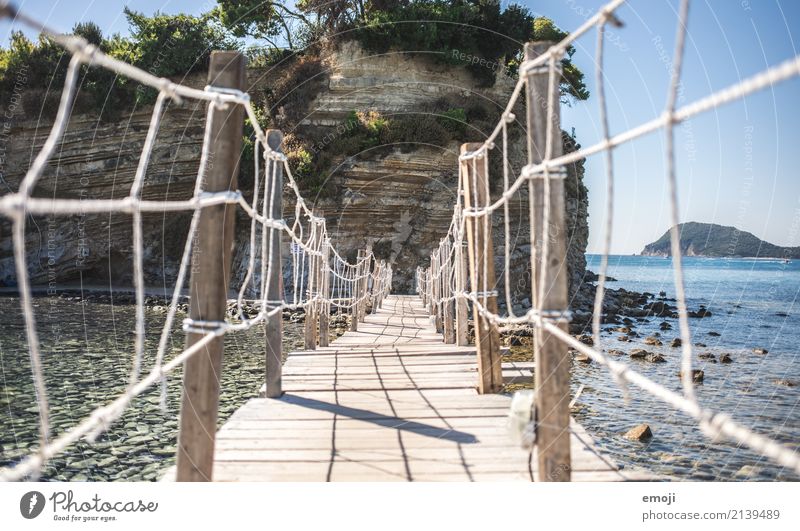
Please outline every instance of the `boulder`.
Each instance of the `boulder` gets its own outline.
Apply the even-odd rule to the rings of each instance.
[[[654,336],[649,336],[644,339],[644,343],[647,345],[656,346],[662,346],[662,342],[656,337]]]
[[[587,334],[582,334],[576,337],[576,339],[580,342],[587,345],[592,346],[594,343],[593,338],[591,335]]]
[[[659,326],[660,330],[665,331],[670,330],[673,328],[671,324],[669,322],[663,321],[665,322],[661,322]]]
[[[798,385],[795,381],[787,379],[776,379],[772,381],[776,385],[788,387],[795,387]]]
[[[713,337],[719,337],[722,335],[718,332],[714,331],[710,331],[706,334]]]
[[[645,442],[653,438],[653,434],[651,428],[646,424],[641,424],[629,430],[629,431],[624,434],[624,438],[634,441]]]
[[[673,348],[681,347],[682,345],[682,340],[679,338],[674,338],[670,343],[670,345],[669,346]]]
[[[692,372],[692,378],[693,382],[698,383],[703,382],[704,378],[704,374],[703,370],[697,369],[693,369]],[[683,376],[683,371],[679,371],[678,375],[681,379]]]
[[[630,353],[630,357],[633,359],[646,359],[648,355],[652,355],[651,353],[643,349],[633,349]]]
[[[666,362],[666,360],[664,356],[660,354],[656,353],[648,353],[645,358],[646,361],[652,363],[662,363]]]
[[[767,349],[763,348],[754,348],[753,351],[756,354],[761,355],[765,355],[769,352]]]
[[[726,353],[719,355],[719,361],[722,363],[732,363],[732,359],[730,355]]]

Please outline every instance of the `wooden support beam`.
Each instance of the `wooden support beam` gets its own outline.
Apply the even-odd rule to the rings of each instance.
[[[537,328],[534,340],[536,405],[539,424],[537,430],[537,480],[542,481],[571,481],[571,461],[569,437],[570,368],[571,360],[567,346],[546,330]],[[564,172],[554,169],[550,171],[549,188],[550,211],[547,227],[544,222],[545,184],[544,175],[533,177],[530,188],[531,195],[532,283],[534,306],[551,315],[560,315],[568,309],[568,271],[566,257],[566,236],[564,189]],[[547,65],[528,74],[526,86],[529,164],[538,164],[547,157],[546,148],[549,135],[550,147],[549,159],[560,157],[563,150],[560,124],[559,89],[561,80],[560,62],[556,60],[556,73],[551,77]],[[553,43],[549,42],[526,43],[524,51],[526,61],[533,60],[548,50]],[[569,326],[565,319],[559,319],[557,325],[567,332]],[[548,254],[545,261],[543,254],[544,242],[548,242]],[[548,128],[548,110],[552,106],[551,119]],[[549,90],[554,95],[548,99]]]
[[[469,344],[468,325],[468,307],[466,299],[460,297],[455,300],[455,328],[456,344],[460,346],[465,346]],[[464,245],[456,242],[457,247],[455,251],[456,283],[456,291],[461,292],[466,291],[467,273],[467,257],[464,252]]]
[[[455,302],[452,298],[451,280],[452,266],[452,261],[450,260],[451,252],[451,244],[449,238],[445,240],[445,245],[443,249],[443,276],[442,280],[444,301],[443,302],[443,324],[444,332],[443,337],[445,343],[452,344],[456,342],[455,323]]]
[[[212,474],[223,351],[223,336],[217,336],[184,363],[184,381],[181,405],[176,477],[177,481],[212,481]],[[205,337],[204,328],[213,328],[215,323],[224,323],[225,319],[234,237],[235,205],[221,204],[203,208],[200,213],[197,228],[193,238],[189,318],[196,323],[193,330],[186,334],[186,348],[191,347]],[[201,167],[199,177],[203,192],[220,192],[238,189],[238,162],[241,150],[244,118],[244,109],[239,105],[231,105],[221,108],[211,105],[207,111],[213,114],[208,144],[202,146],[207,153],[205,169]],[[243,90],[245,81],[245,57],[236,51],[213,51],[211,57],[208,74],[208,86]]]
[[[357,253],[356,266],[355,274],[356,278],[352,283],[352,295],[353,301],[351,309],[350,331],[358,331],[359,311],[359,299],[362,297],[360,292],[362,284],[359,278],[363,273],[363,266],[364,250],[359,249]]]
[[[471,289],[489,312],[497,314],[498,310],[497,302],[493,244],[491,218],[485,217],[468,217],[466,223],[470,271]],[[482,394],[501,392],[503,385],[499,331],[489,320],[481,316],[477,304],[473,308],[479,375],[478,392]],[[477,159],[461,161],[461,168],[464,185],[464,205],[467,210],[472,207],[479,208],[487,206],[491,202],[488,180],[488,154]],[[481,143],[465,143],[461,148],[462,155],[472,152],[481,147]]]
[[[329,325],[330,313],[330,283],[331,279],[330,266],[330,241],[323,241],[323,252],[321,272],[321,292],[325,300],[321,304],[319,312],[319,347],[325,347],[329,346],[330,338],[330,329]]]
[[[315,350],[317,345],[317,332],[319,309],[319,303],[315,300],[320,290],[321,270],[321,260],[319,256],[315,254],[308,254],[307,297],[308,303],[305,308],[304,323],[304,345],[306,350]],[[312,211],[313,218],[310,229],[313,237],[309,243],[310,247],[316,252],[320,252],[322,245],[322,225],[315,220],[319,217],[317,209],[315,207]]]
[[[361,281],[361,288],[360,292],[363,299],[358,308],[358,314],[360,322],[364,322],[366,317],[367,301],[367,296],[369,288],[370,274],[372,270],[372,263],[373,259],[372,254],[372,244],[368,243],[366,248],[365,255],[366,258],[363,269],[363,275],[364,277]]]
[[[269,318],[264,328],[264,339],[266,351],[265,397],[276,398],[283,394],[282,376],[283,372],[283,311]],[[267,302],[267,312],[274,309],[283,302],[283,275],[281,253],[281,242],[283,230],[263,227],[270,233],[265,253],[273,259],[268,263],[265,291]],[[283,162],[268,160],[265,172],[266,183],[264,199],[267,203],[269,217],[273,219],[283,219]],[[283,153],[283,133],[276,129],[268,129],[267,134],[267,143],[271,150]]]

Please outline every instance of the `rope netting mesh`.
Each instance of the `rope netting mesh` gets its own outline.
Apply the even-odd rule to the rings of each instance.
[[[15,266],[39,415],[40,444],[37,450],[12,466],[0,469],[0,480],[36,479],[48,460],[82,438],[92,442],[119,418],[134,398],[155,384],[161,385],[161,409],[166,412],[166,376],[204,348],[212,339],[282,318],[283,309],[306,309],[312,306],[322,312],[351,312],[386,296],[391,288],[392,265],[376,260],[369,248],[354,262],[347,261],[331,242],[325,218],[316,214],[305,201],[285,155],[269,146],[265,132],[261,129],[247,92],[208,86],[201,90],[172,82],[110,57],[78,36],[59,34],[2,2],[0,12],[38,30],[71,54],[57,114],[47,139],[20,183],[18,191],[0,197],[0,214],[11,221]],[[132,223],[133,277],[136,303],[134,349],[127,390],[57,437],[51,435],[50,414],[39,340],[26,261],[26,222],[29,216],[111,213],[129,213]],[[84,65],[108,69],[158,91],[149,126],[129,195],[120,199],[95,199],[39,198],[32,195],[65,132],[79,84],[80,68]],[[183,321],[183,331],[203,334],[199,341],[167,360],[168,350],[178,307],[185,288],[201,210],[223,204],[241,209],[250,219],[247,268],[235,302],[235,316],[223,321]],[[166,103],[169,99],[179,103],[185,99],[207,103],[207,112],[201,157],[192,197],[184,200],[158,201],[144,200],[141,193]],[[145,291],[142,213],[193,212],[153,365],[147,373],[142,375],[145,353]],[[207,192],[202,189],[208,167],[214,110],[242,106],[254,129],[254,180],[252,201],[247,201],[241,191]],[[269,216],[284,191],[277,184],[280,169],[296,205],[288,223],[282,216]],[[273,268],[280,268],[289,285],[279,300],[268,300],[267,280],[273,276]],[[290,259],[285,267],[273,252],[273,239],[285,235],[290,245]],[[245,303],[255,303],[259,309],[256,315],[249,315]],[[256,294],[245,300],[246,293]]]
[[[800,74],[800,56],[796,56],[724,89],[681,107],[677,107],[690,1],[682,0],[678,15],[674,61],[665,109],[659,117],[615,135],[610,134],[605,93],[604,52],[606,25],[620,25],[614,13],[626,0],[615,0],[608,3],[575,31],[534,58],[526,60],[519,66],[520,76],[501,118],[487,139],[476,148],[460,156],[457,199],[448,233],[431,255],[430,268],[417,270],[417,289],[437,306],[460,299],[472,302],[474,312],[494,325],[532,325],[606,367],[627,398],[627,385],[632,384],[695,419],[704,433],[713,440],[726,437],[800,473],[800,457],[798,453],[734,421],[728,414],[711,410],[699,404],[694,389],[691,341],[680,247],[679,218],[674,146],[674,127],[691,117],[712,110]],[[612,232],[614,183],[613,149],[662,128],[666,138],[665,150],[671,224],[670,237],[682,351],[681,360],[682,393],[675,392],[637,372],[627,365],[609,358],[603,351],[600,333]],[[599,153],[605,154],[606,194],[604,237],[592,322],[593,346],[583,344],[557,324],[570,316],[566,308],[555,310],[543,306],[545,290],[553,288],[545,282],[545,267],[535,267],[531,274],[532,306],[522,315],[515,315],[510,292],[512,243],[510,231],[510,202],[530,182],[538,180],[544,185],[542,210],[538,214],[544,228],[551,227],[550,181],[565,178],[567,165]],[[559,127],[557,91],[561,77],[561,61],[571,43],[592,30],[597,32],[595,66],[602,139],[595,144],[564,154],[553,155],[553,127]],[[498,296],[494,284],[488,286],[487,259],[475,267],[483,267],[482,286],[468,285],[459,276],[467,253],[460,251],[465,244],[465,228],[468,223],[490,225],[494,215],[502,216],[504,235],[503,263],[506,309],[502,314],[488,310],[487,299]],[[509,179],[509,125],[517,120],[512,112],[530,87],[535,73],[548,75],[547,104],[536,106],[533,111],[547,126],[546,144],[537,155],[540,162],[529,162],[512,183]],[[464,194],[471,194],[471,205],[477,205],[475,186],[464,182],[479,171],[489,174],[488,154],[499,151],[502,160],[502,193],[489,196],[489,178],[485,179],[487,203],[482,207],[465,206]],[[542,237],[539,264],[548,264],[552,234]],[[534,248],[534,215],[531,211],[531,241],[522,242]],[[473,248],[474,256],[486,256],[486,249]],[[566,256],[556,256],[562,268],[567,268]],[[535,160],[528,143],[529,161]],[[489,247],[489,238],[484,238],[483,245]],[[528,136],[533,135],[528,122]]]

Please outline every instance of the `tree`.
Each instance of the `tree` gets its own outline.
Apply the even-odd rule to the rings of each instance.
[[[215,22],[214,17],[209,13],[196,16],[182,14],[169,15],[156,12],[151,18],[126,7],[124,11],[131,29],[131,37],[128,42],[131,58],[134,64],[158,76],[184,75],[193,72],[207,69],[212,50],[238,48],[238,43],[229,37]]]
[[[211,13],[236,37],[245,37],[249,36],[266,40],[275,48],[280,48],[276,39],[283,36],[289,48],[294,48],[293,33],[298,29],[293,27],[295,21],[307,26],[313,23],[301,13],[293,10],[278,2],[259,0],[217,0],[218,5]]]
[[[573,45],[569,45],[566,50],[566,57],[562,58],[561,62],[562,68],[562,76],[561,87],[562,93],[577,100],[586,100],[589,96],[589,92],[584,81],[584,75],[572,62],[572,58],[576,51]],[[558,42],[568,36],[568,33],[561,30],[557,27],[551,19],[544,17],[537,17],[533,22],[533,30],[530,39],[533,41],[547,41]],[[569,103],[568,98],[564,103]]]

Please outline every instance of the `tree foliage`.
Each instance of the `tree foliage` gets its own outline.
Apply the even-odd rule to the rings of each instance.
[[[172,77],[185,75],[195,71],[207,69],[211,50],[236,48],[237,42],[218,26],[210,14],[198,16],[156,14],[150,17],[126,8],[125,12],[132,35],[126,39],[118,35],[104,36],[100,27],[90,21],[76,24],[71,33],[80,36],[109,55],[133,64],[157,76]],[[11,94],[21,78],[25,80],[25,107],[30,111],[41,111],[52,118],[65,80],[70,55],[48,37],[41,36],[34,43],[21,32],[13,32],[9,48],[0,50],[0,93]],[[120,110],[136,101],[151,101],[156,93],[153,89],[137,90],[135,84],[107,69],[84,66],[81,72],[77,109],[89,108],[98,109],[103,117],[113,120]]]

